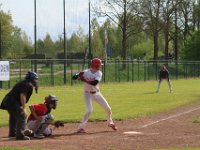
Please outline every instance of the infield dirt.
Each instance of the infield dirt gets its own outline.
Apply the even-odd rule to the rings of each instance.
[[[49,149],[53,150],[57,149],[58,150],[135,150],[158,149],[163,149],[174,148],[178,149],[189,148],[200,148],[200,126],[198,123],[194,123],[194,121],[200,114],[200,102],[190,105],[182,106],[167,112],[157,114],[153,116],[143,118],[120,121],[114,121],[118,127],[118,131],[114,131],[106,125],[106,122],[88,122],[86,129],[87,133],[83,134],[76,134],[74,133],[78,127],[78,123],[71,123],[65,124],[64,128],[55,129],[52,136],[41,140],[35,139],[33,138],[29,141],[16,141],[12,139],[7,138],[8,128],[6,127],[0,128],[0,147],[17,147]]]

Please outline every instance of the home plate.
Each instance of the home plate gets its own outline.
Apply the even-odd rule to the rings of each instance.
[[[134,131],[126,131],[128,132],[123,132],[124,134],[133,135],[143,135],[145,133]]]

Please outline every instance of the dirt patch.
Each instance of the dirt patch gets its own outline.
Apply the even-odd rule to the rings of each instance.
[[[200,102],[187,106],[183,106],[175,109],[168,112],[162,113],[149,117],[137,119],[121,121],[117,121],[115,122],[119,129],[118,131],[114,131],[106,125],[106,122],[92,122],[88,123],[86,128],[87,132],[86,134],[74,134],[78,126],[78,123],[71,123],[65,124],[65,128],[55,129],[52,137],[46,138],[41,140],[33,139],[29,141],[16,141],[13,139],[9,139],[5,136],[7,136],[8,128],[0,128],[0,147],[21,147],[36,148],[49,149],[56,150],[54,149],[65,150],[94,150],[135,150],[153,149],[174,148],[188,148],[186,147],[195,148],[200,147],[200,125],[192,122],[200,115]]]

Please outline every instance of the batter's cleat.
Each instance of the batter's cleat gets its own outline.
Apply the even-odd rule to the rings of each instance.
[[[109,124],[108,126],[110,127],[115,131],[117,131],[118,128],[113,124]]]
[[[45,138],[45,136],[41,134],[37,134],[35,132],[33,137],[36,138],[41,139]]]
[[[77,131],[78,135],[80,133],[86,133],[86,131],[82,128],[80,129],[78,129]]]
[[[16,137],[16,140],[30,140],[30,137],[26,136],[21,136],[23,137]]]

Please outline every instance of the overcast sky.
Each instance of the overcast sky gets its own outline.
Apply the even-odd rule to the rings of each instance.
[[[50,34],[53,39],[57,39],[59,34],[63,34],[63,0],[37,0],[37,38],[44,38],[47,32],[50,33]],[[33,41],[34,35],[34,0],[0,0],[0,4],[2,4],[1,9],[2,9],[7,12],[10,11],[13,20],[13,24],[16,25],[26,32],[28,36],[30,36]],[[77,30],[80,25],[83,28],[85,33],[89,32],[88,31],[88,0],[65,0],[66,6],[65,5],[66,11],[66,28],[67,36],[71,35],[72,32]]]

